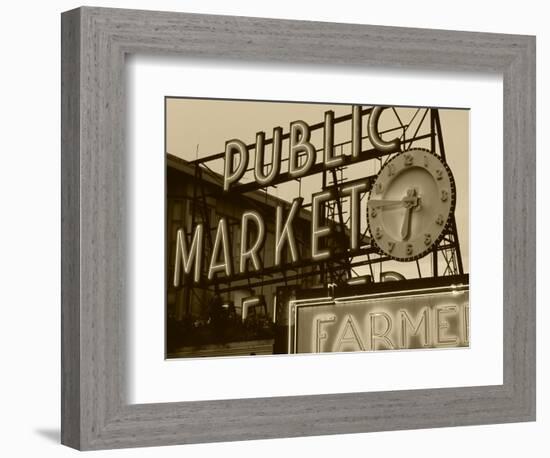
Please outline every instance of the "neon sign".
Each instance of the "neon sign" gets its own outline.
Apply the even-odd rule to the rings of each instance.
[[[449,287],[414,291],[407,294],[389,294],[333,299],[294,301],[291,322],[294,326],[289,348],[296,353],[312,353],[393,350],[401,349],[461,347],[469,346],[469,294],[467,284],[459,287]]]
[[[281,127],[274,127],[271,142],[271,168],[266,174],[264,167],[266,161],[265,132],[256,133],[254,166],[249,169],[249,147],[240,139],[229,139],[225,144],[223,175],[223,191],[228,194],[237,186],[247,170],[252,170],[255,182],[263,187],[299,178],[311,173],[313,166],[321,165],[324,170],[340,166],[345,161],[357,160],[362,152],[362,118],[364,113],[360,106],[353,106],[351,117],[351,154],[336,154],[334,143],[334,111],[325,112],[323,127],[323,156],[321,164],[317,164],[317,150],[311,141],[311,128],[305,121],[297,120],[289,124],[288,145],[288,164],[286,171],[282,172],[283,132]],[[173,285],[179,286],[183,276],[188,276],[195,284],[201,281],[201,269],[205,267],[208,281],[212,281],[219,275],[227,277],[252,271],[259,272],[262,268],[261,251],[266,238],[266,227],[262,215],[252,210],[247,210],[242,213],[240,228],[240,248],[239,259],[233,259],[227,221],[223,217],[218,221],[211,254],[206,266],[202,266],[204,239],[209,228],[204,228],[202,224],[195,225],[192,234],[187,235],[182,227],[177,230]],[[330,200],[350,198],[349,250],[359,250],[359,243],[361,215],[360,201],[363,194],[369,191],[371,183],[368,176],[341,187],[312,194],[311,201],[310,257],[312,262],[322,262],[331,257],[331,250],[321,240],[331,236],[332,226],[323,225],[323,206]],[[293,224],[303,204],[303,199],[299,197],[292,200],[290,208],[279,204],[274,208],[275,242],[269,249],[273,250],[274,267],[280,267],[286,252],[291,264],[297,262],[299,257]],[[384,107],[375,107],[370,110],[367,128],[369,139],[376,150],[386,154],[399,149],[399,138],[387,142],[382,140],[378,128],[378,120]],[[248,233],[256,233],[255,240],[248,242]]]

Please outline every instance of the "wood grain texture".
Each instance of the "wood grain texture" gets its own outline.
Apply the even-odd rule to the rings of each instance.
[[[79,157],[80,143],[80,68],[80,14],[76,11],[71,11],[63,16],[61,35],[61,79],[62,99],[61,103],[62,121],[61,144],[61,235],[62,241],[61,246],[62,268],[61,272],[62,292],[61,298],[62,304],[61,348],[62,356],[61,390],[62,412],[61,435],[63,443],[78,448],[80,443],[80,333],[78,329],[80,321],[80,303],[79,299],[80,289],[79,273],[80,265],[79,240],[80,224],[79,201],[80,191],[79,187],[80,175]]]
[[[174,13],[93,8],[86,7],[62,14],[62,247],[62,419],[62,443],[78,449],[95,449],[254,439],[525,421],[535,419],[535,37],[510,35]],[[127,298],[126,192],[125,106],[124,56],[131,53],[263,62],[267,65],[342,65],[354,72],[353,67],[377,66],[427,70],[498,72],[504,77],[504,385],[369,393],[339,394],[159,404],[129,405],[126,400],[125,346]]]

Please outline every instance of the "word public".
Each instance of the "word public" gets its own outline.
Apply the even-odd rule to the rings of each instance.
[[[195,225],[190,244],[182,227],[177,232],[174,277],[174,286],[179,286],[183,274],[191,276],[195,283],[201,282],[205,230],[209,230],[200,223]],[[266,229],[262,216],[257,211],[247,210],[241,216],[239,273],[248,272],[250,267],[255,271],[261,271],[260,250],[265,241]],[[303,121],[299,120],[290,123],[289,132],[288,169],[288,181],[307,175],[317,160],[315,147],[310,141],[310,127]],[[291,262],[298,262],[298,252],[293,229],[293,222],[301,207],[303,199],[295,197],[285,217],[283,206],[276,206],[275,213],[274,265],[280,267],[284,249],[289,252]],[[283,137],[281,126],[273,129],[271,167],[268,173],[264,173],[265,155],[265,132],[259,132],[256,136],[254,170],[254,180],[262,186],[268,186],[281,171]],[[210,282],[218,274],[229,277],[235,274],[233,264],[227,219],[219,218],[206,276]],[[228,193],[241,180],[249,165],[249,150],[245,143],[238,139],[232,139],[225,143],[223,191]],[[323,203],[333,198],[332,190],[324,190],[311,196],[311,259],[315,262],[323,261],[331,256],[330,248],[320,248],[319,240],[330,235],[331,228],[320,224]],[[359,204],[361,194],[367,191],[367,182],[356,182],[341,188],[340,194],[350,198],[350,246],[352,250],[358,248],[360,231]],[[332,168],[343,164],[344,156],[335,154],[334,141],[334,111],[327,111],[324,118],[323,163],[324,168]],[[370,112],[367,124],[367,134],[371,143],[377,151],[390,153],[399,149],[399,138],[388,141],[382,140],[378,131],[378,119],[384,107],[374,107]],[[362,106],[353,106],[351,124],[351,158],[359,158],[362,148]],[[254,232],[254,241],[249,239]]]

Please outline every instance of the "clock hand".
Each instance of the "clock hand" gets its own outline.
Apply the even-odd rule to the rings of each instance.
[[[368,206],[374,208],[390,206],[397,205],[411,205],[416,206],[418,198],[416,197],[405,197],[400,200],[368,200]]]
[[[412,206],[407,206],[406,211],[401,231],[402,240],[406,240],[408,238],[410,229],[410,223],[412,211],[413,210]]]
[[[383,207],[397,205],[404,205],[404,201],[402,200],[369,200],[367,205],[374,208]]]

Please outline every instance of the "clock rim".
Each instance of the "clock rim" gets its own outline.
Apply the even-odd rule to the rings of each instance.
[[[445,160],[439,155],[426,148],[418,147],[403,151],[398,153],[384,164],[377,174],[368,193],[367,206],[367,225],[371,238],[371,244],[379,253],[388,257],[396,261],[403,262],[414,261],[424,257],[433,251],[434,247],[438,245],[450,228],[451,220],[454,216],[457,201],[455,180],[452,171]],[[451,204],[446,221],[439,235],[428,248],[418,254],[408,257],[399,257],[392,255],[379,246],[371,230],[371,223],[368,208],[368,202],[370,202],[374,187],[384,170],[396,159],[407,153],[417,151],[430,154],[438,159],[447,172],[449,178],[451,190],[450,196],[451,198]]]

